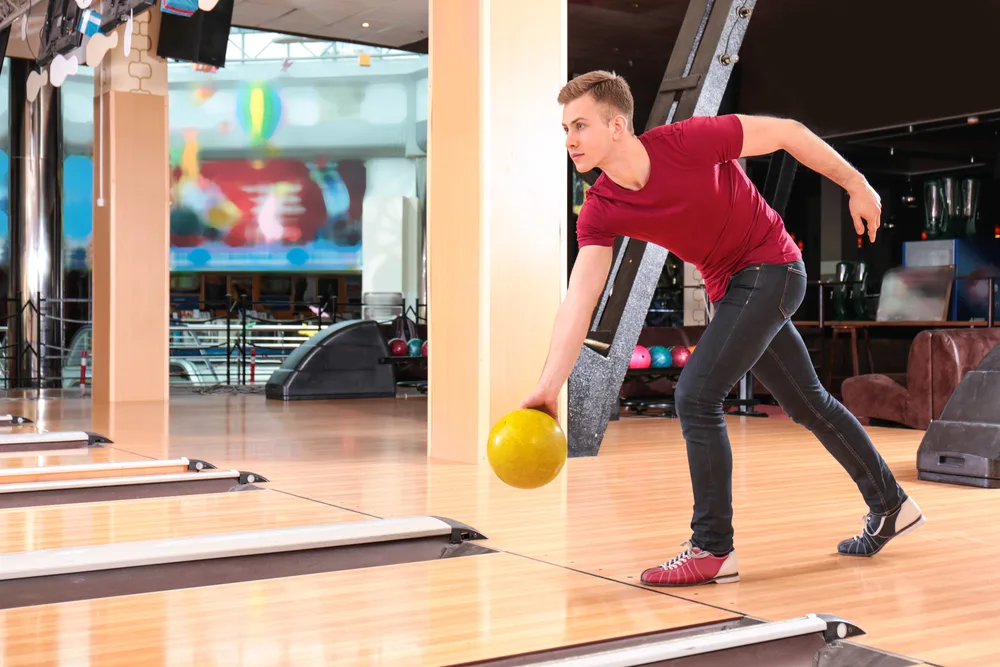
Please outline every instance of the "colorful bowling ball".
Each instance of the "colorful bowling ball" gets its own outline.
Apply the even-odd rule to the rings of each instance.
[[[650,367],[651,357],[649,350],[645,347],[641,345],[636,345],[633,352],[629,365],[629,369],[644,369]]]
[[[487,444],[487,454],[490,465],[500,480],[513,487],[521,489],[533,489],[543,486],[556,478],[564,466],[567,456],[567,442],[566,437],[558,422],[546,413],[531,409],[518,409],[500,419],[491,429]]]
[[[669,367],[672,363],[672,358],[667,348],[659,345],[656,345],[649,348],[649,352],[651,357],[651,367],[658,368]]]
[[[400,338],[394,338],[389,341],[388,345],[389,351],[391,356],[406,356],[408,352],[408,347],[406,341]]]
[[[690,357],[691,353],[687,347],[683,346],[674,346],[671,351],[673,366],[681,367],[685,366]]]
[[[427,357],[428,355],[428,342],[430,341],[424,341],[422,346],[421,348],[421,352],[422,356]]]
[[[409,340],[407,344],[408,350],[408,355],[414,357],[421,356],[421,351],[423,342],[420,338],[414,338]]]

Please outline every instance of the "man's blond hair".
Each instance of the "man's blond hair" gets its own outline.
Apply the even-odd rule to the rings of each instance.
[[[558,104],[564,105],[588,94],[592,96],[597,104],[604,110],[603,117],[604,122],[609,122],[615,115],[620,114],[626,119],[629,131],[634,133],[633,122],[634,102],[629,85],[623,78],[612,72],[597,70],[576,77],[567,83],[561,90],[558,97]]]

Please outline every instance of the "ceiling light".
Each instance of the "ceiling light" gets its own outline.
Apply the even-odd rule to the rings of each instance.
[[[362,27],[366,28],[370,27],[370,24],[368,22],[364,22],[363,24],[362,22]]]

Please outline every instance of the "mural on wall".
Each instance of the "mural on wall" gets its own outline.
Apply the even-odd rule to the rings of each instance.
[[[313,156],[286,157],[272,139],[286,115],[279,88],[264,82],[247,81],[236,95],[227,95],[221,120],[211,127],[174,127],[171,136],[170,266],[172,271],[219,271],[360,270],[362,262],[362,208],[369,180],[364,159],[331,161],[324,157],[321,145]],[[67,155],[64,162],[64,268],[89,270],[93,222],[93,160],[90,154]],[[197,111],[216,97],[212,84],[203,80],[171,92],[172,117],[199,118]],[[203,155],[201,139],[227,134],[232,141],[224,155]],[[212,115],[218,120],[219,108]]]
[[[171,151],[171,269],[180,271],[361,270],[361,211],[366,188],[366,170],[362,160],[331,162],[320,156],[309,159],[284,156],[273,138],[288,116],[281,88],[267,81],[249,80],[227,95],[218,95],[209,77],[172,91],[171,103],[177,117],[197,119],[196,127],[173,127]],[[201,139],[212,135],[233,137],[240,147],[224,157],[202,155]],[[214,111],[198,117],[188,111],[210,106]],[[210,128],[203,126],[205,118],[214,118],[218,124]]]
[[[229,270],[236,271],[361,269],[362,205],[366,188],[366,167],[362,160],[347,160],[336,163],[290,159],[212,160],[201,164],[195,157],[186,165],[177,165],[172,171],[172,202],[170,216],[171,270]],[[91,270],[93,218],[93,164],[90,156],[70,155],[64,161],[64,268],[70,270]],[[7,263],[8,215],[8,160],[5,152],[0,151],[0,236],[5,240],[1,263]]]
[[[200,117],[178,110],[177,117],[192,118],[196,127],[173,127],[171,153],[171,269],[216,271],[359,270],[361,266],[361,211],[366,188],[366,168],[361,160],[330,162],[320,156],[309,158],[284,156],[273,138],[289,117],[281,88],[267,81],[249,80],[222,96],[207,77],[187,88],[181,86],[172,94],[172,104],[214,110]],[[231,137],[241,145],[224,156],[203,157],[200,139],[218,135]],[[205,118],[215,118],[216,125],[210,129],[203,126]]]
[[[202,161],[198,158],[197,137],[190,132],[178,162],[172,169],[172,200],[170,217],[171,265],[173,270],[216,270],[361,269],[361,214],[366,185],[366,168],[361,160],[347,160],[334,163],[277,157]]]
[[[171,195],[171,271],[240,272],[357,271],[362,269],[362,214],[365,197],[416,196],[414,175],[420,155],[421,124],[426,122],[427,57],[381,59],[363,68],[350,58],[296,62],[294,69],[279,61],[234,61],[225,70],[206,72],[174,63],[169,87]],[[91,271],[94,199],[94,70],[82,67],[61,86],[64,148],[63,165],[63,270]],[[0,267],[9,266],[8,200],[9,164],[5,123],[0,123]],[[0,69],[0,118],[5,121],[9,68]],[[261,32],[260,41],[272,37]]]

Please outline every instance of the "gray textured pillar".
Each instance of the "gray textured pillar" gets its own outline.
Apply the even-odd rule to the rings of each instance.
[[[20,304],[20,316],[11,320],[8,340],[16,346],[9,352],[16,356],[10,365],[12,387],[39,386],[40,376],[55,377],[61,366],[58,347],[58,318],[39,318],[39,310],[58,313],[56,304],[45,304],[45,300],[62,298],[62,132],[59,89],[49,85],[43,87],[33,103],[26,99],[26,81],[34,63],[20,59],[10,59],[10,170],[9,205],[11,265],[9,296]],[[41,361],[50,356],[43,369]],[[46,352],[46,345],[54,347]]]
[[[621,240],[613,267],[592,324],[588,343],[583,348],[569,379],[568,392],[568,432],[569,456],[574,457],[597,455],[612,412],[617,409],[619,394],[631,355],[645,321],[649,306],[667,254],[663,248],[626,238]],[[647,128],[696,116],[711,116],[717,113],[756,0],[691,0],[671,55]]]

